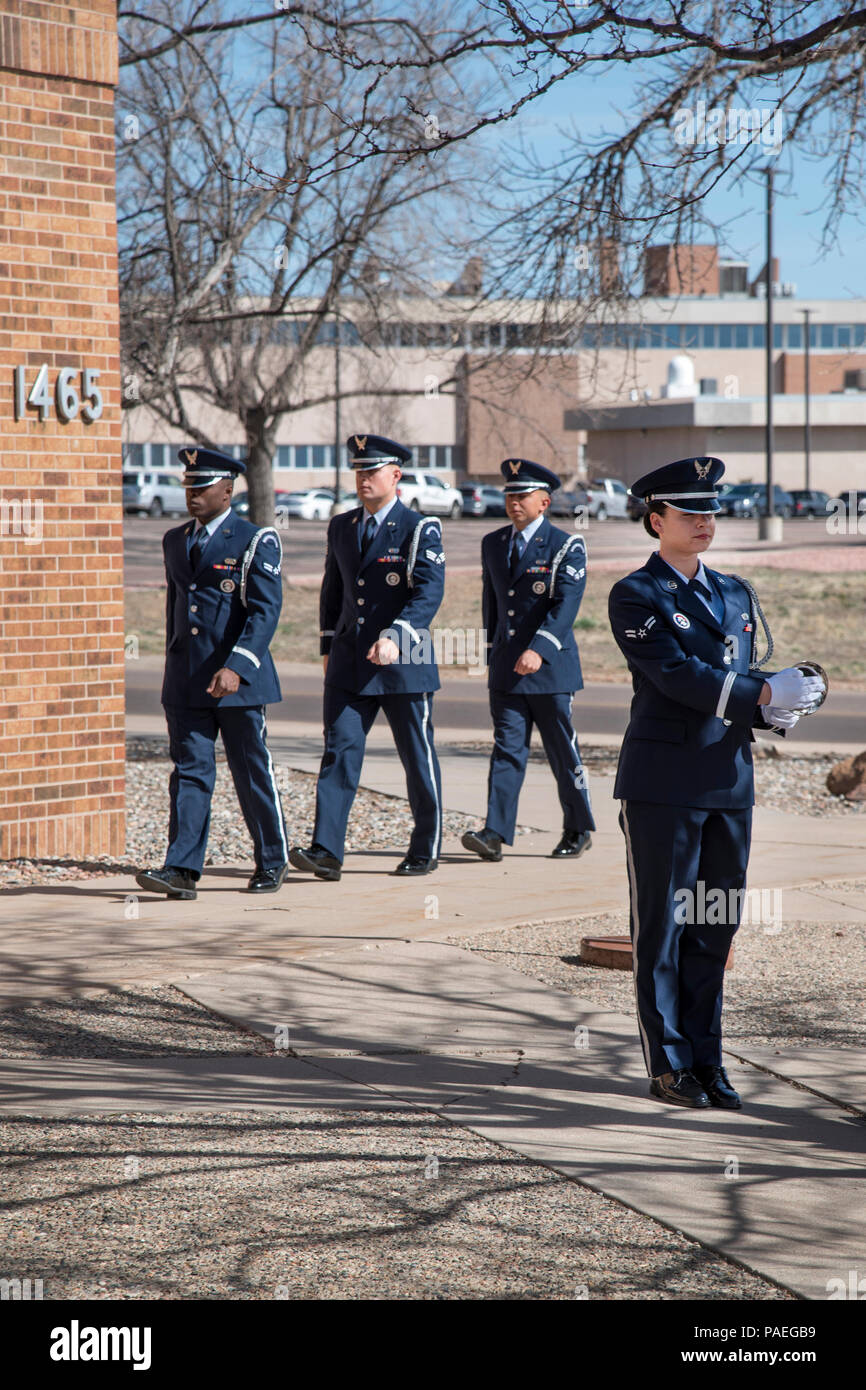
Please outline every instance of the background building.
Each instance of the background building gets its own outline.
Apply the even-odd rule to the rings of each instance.
[[[601,472],[629,480],[659,462],[696,451],[723,453],[733,482],[761,479],[766,317],[762,269],[751,280],[746,263],[720,260],[714,246],[647,248],[644,296],[582,323],[577,304],[557,305],[562,330],[550,325],[550,307],[530,300],[481,300],[444,285],[439,299],[397,299],[383,304],[376,336],[352,323],[352,304],[343,303],[340,352],[342,389],[359,393],[342,401],[343,437],[356,427],[392,435],[416,446],[416,463],[441,470],[449,479],[498,477],[498,463],[508,452],[539,458],[571,482]],[[779,402],[777,481],[787,487],[804,486],[803,407],[805,348],[803,307],[810,308],[811,389],[814,395],[811,486],[834,492],[866,482],[866,300],[797,301],[795,286],[774,282],[773,370]],[[277,487],[298,488],[332,480],[335,460],[334,407],[328,403],[284,417],[274,462]],[[138,466],[166,466],[180,442],[162,434],[155,417],[140,408],[127,413],[127,458]],[[308,374],[325,391],[333,388],[335,326],[331,324],[307,365]],[[227,416],[206,422],[227,447],[243,454],[236,421]],[[696,402],[692,411],[672,407],[672,400]]]

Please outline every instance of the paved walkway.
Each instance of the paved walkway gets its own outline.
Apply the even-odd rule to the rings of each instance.
[[[382,877],[398,855],[350,855],[342,882],[333,885],[293,875],[278,895],[262,900],[240,894],[246,870],[209,871],[196,903],[173,903],[140,895],[131,877],[4,891],[1,905],[4,1004],[113,983],[169,981],[205,1006],[268,1037],[287,1040],[291,1056],[193,1059],[15,1061],[0,1065],[1,1109],[34,1114],[333,1106],[340,1109],[418,1105],[581,1181],[711,1246],[808,1298],[826,1298],[827,1281],[862,1267],[866,1256],[866,1127],[852,1107],[866,1107],[866,1053],[813,1048],[780,1056],[775,1049],[735,1049],[730,1064],[748,1104],[743,1114],[682,1112],[649,1102],[632,1018],[604,1012],[440,940],[534,920],[564,920],[627,906],[622,843],[609,779],[593,778],[591,792],[599,827],[591,851],[574,864],[547,857],[558,835],[559,809],[547,768],[531,763],[520,807],[520,822],[536,827],[497,865],[482,864],[450,842],[438,873],[416,882]],[[750,887],[781,888],[786,919],[839,920],[866,926],[866,902],[827,881],[853,878],[866,864],[866,821],[854,817],[814,821],[765,807],[756,813]],[[483,813],[485,758],[454,751],[442,760],[449,809]],[[365,785],[397,795],[404,791],[395,757],[374,741],[363,772]],[[285,759],[315,771],[316,755],[305,738]]]

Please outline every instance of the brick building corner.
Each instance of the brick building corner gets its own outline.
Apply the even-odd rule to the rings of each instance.
[[[4,445],[0,486],[0,570],[3,588],[0,629],[0,857],[80,858],[124,853],[124,668],[118,304],[114,140],[114,90],[118,74],[114,0],[79,0],[74,8],[41,0],[4,0],[0,37],[0,402]]]

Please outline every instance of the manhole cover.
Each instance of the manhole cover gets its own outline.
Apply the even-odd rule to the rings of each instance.
[[[631,941],[629,936],[583,937],[580,944],[580,958],[583,962],[613,969],[632,970],[632,958]],[[726,964],[726,969],[733,968],[734,950],[732,945]]]

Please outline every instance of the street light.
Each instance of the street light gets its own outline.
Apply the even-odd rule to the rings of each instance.
[[[767,178],[766,205],[766,262],[765,273],[766,295],[766,423],[765,436],[767,501],[765,514],[759,518],[759,539],[782,541],[782,518],[775,515],[773,464],[774,435],[773,430],[773,334],[774,330],[772,265],[773,253],[773,169],[771,165],[765,170]]]
[[[804,347],[805,357],[804,366],[805,370],[804,381],[804,402],[805,408],[804,417],[805,487],[808,491],[810,487],[810,457],[811,451],[810,428],[810,316],[813,311],[809,308],[798,310],[804,317],[804,332],[805,338]]]

